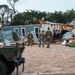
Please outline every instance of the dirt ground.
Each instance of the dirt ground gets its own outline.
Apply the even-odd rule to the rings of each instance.
[[[70,48],[70,47],[58,44],[51,44],[50,48],[46,48],[46,44],[45,47],[38,47],[38,45],[29,46],[25,46],[25,50],[23,54],[23,58],[24,56],[26,60],[25,64],[24,68],[25,66],[25,71],[23,72],[28,73],[75,73],[75,48]],[[19,71],[21,74],[21,70],[22,66],[20,66]],[[11,74],[15,75],[15,71]]]

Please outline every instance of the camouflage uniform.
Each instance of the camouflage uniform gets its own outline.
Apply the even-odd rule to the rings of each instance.
[[[50,44],[50,40],[52,36],[52,32],[48,29],[48,32],[47,30],[45,35],[47,43],[47,48],[49,48]]]
[[[40,32],[39,39],[39,47],[42,45],[44,48],[44,43],[45,35],[43,30],[41,34]]]
[[[29,32],[28,37],[27,35],[28,41],[28,46],[31,45],[32,47],[32,41],[33,37],[32,33]]]

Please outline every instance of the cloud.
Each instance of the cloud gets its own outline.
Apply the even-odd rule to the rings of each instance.
[[[0,5],[5,4],[7,4],[7,0],[0,0]]]
[[[20,11],[21,12],[27,11],[25,10],[27,9],[30,10],[28,9],[35,10],[45,11],[54,12],[55,10],[58,11],[64,11],[68,10],[75,9],[75,0],[18,0],[20,1],[16,3],[16,10]],[[7,1],[8,0],[0,0],[0,4],[6,4],[4,3],[8,4]]]

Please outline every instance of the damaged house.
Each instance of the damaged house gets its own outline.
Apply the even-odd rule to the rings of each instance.
[[[38,40],[40,29],[40,25],[38,24],[32,24],[30,25],[21,25],[15,26],[17,25],[13,26],[7,26],[3,27],[3,31],[13,31],[11,32],[15,31],[20,37],[21,38],[26,37],[29,31],[31,31],[32,35],[33,33],[34,41],[37,42],[38,42]]]

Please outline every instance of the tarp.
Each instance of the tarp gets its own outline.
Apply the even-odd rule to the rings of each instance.
[[[62,38],[65,40],[69,40],[73,38],[71,32],[66,32],[63,36]]]
[[[69,23],[69,25],[73,25],[75,28],[75,19]]]
[[[65,40],[69,40],[73,38],[72,36],[66,36],[62,38]]]
[[[38,39],[34,31],[31,31],[32,35],[33,33],[34,42],[36,42],[37,44],[38,40]]]
[[[72,36],[71,32],[67,32],[62,36]]]
[[[69,25],[75,25],[75,20],[74,20],[70,22]]]
[[[72,33],[75,34],[75,29],[74,30],[73,28]]]

